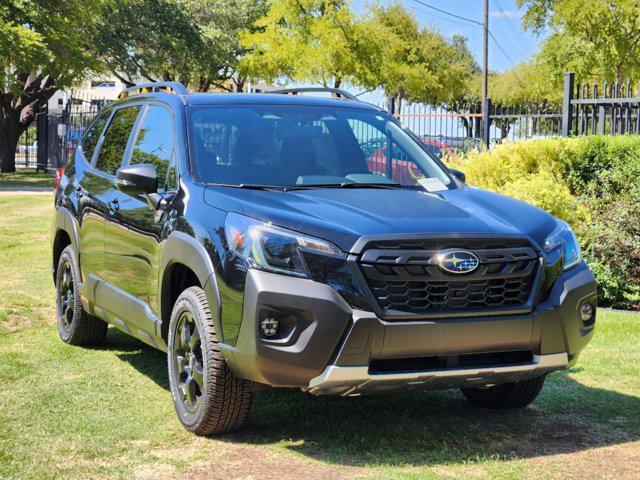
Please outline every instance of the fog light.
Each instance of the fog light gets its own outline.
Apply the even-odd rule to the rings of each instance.
[[[262,334],[266,337],[272,337],[276,335],[278,331],[279,327],[279,321],[274,318],[269,317],[264,319],[260,323],[260,327]]]
[[[588,322],[592,320],[595,312],[594,306],[590,303],[588,302],[584,302],[580,308],[580,312],[581,320],[584,322]]]

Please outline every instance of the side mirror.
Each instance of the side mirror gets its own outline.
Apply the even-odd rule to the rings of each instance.
[[[449,169],[450,173],[460,181],[464,183],[466,182],[466,177],[465,173],[459,170],[455,169]]]
[[[151,164],[137,164],[119,168],[116,172],[115,181],[116,187],[122,192],[129,195],[135,194],[149,195],[157,193],[158,184],[157,171],[155,166]]]

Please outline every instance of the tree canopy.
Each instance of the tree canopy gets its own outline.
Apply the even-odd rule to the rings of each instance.
[[[326,86],[338,87],[345,81],[356,84],[361,84],[360,77],[366,77],[369,69],[362,67],[361,62],[367,62],[366,57],[362,55],[362,48],[367,48],[362,37],[363,33],[362,26],[350,9],[347,0],[271,0],[268,13],[255,22],[253,32],[246,32],[242,37],[242,42],[251,52],[241,60],[241,69],[251,78],[273,82],[279,79],[307,82],[318,82]]]
[[[523,26],[539,33],[548,27],[551,31],[551,36],[544,42],[541,54],[550,64],[565,71],[571,70],[576,72],[580,78],[596,78],[609,81],[630,79],[635,80],[640,78],[640,4],[634,0],[518,0],[518,5],[525,10]]]
[[[272,82],[277,80],[320,83],[326,86],[339,86],[345,82],[368,89],[383,88],[386,95],[418,101],[447,102],[460,95],[460,91],[465,88],[465,76],[474,71],[475,64],[464,40],[459,37],[449,41],[435,29],[420,26],[414,16],[399,3],[392,3],[386,6],[372,5],[365,15],[357,16],[352,12],[348,0],[271,0],[267,15],[257,20],[254,31],[243,36],[242,42],[251,52],[241,60],[241,69],[253,78]]]
[[[393,3],[385,7],[373,6],[371,22],[378,37],[376,44],[380,51],[379,76],[379,84],[385,91],[386,95],[417,101],[440,103],[452,102],[462,96],[466,86],[467,78],[475,72],[477,68],[472,55],[467,46],[466,39],[458,36],[448,40],[434,28],[420,26],[414,16],[399,3]]]
[[[237,62],[245,50],[240,41],[240,32],[250,27],[256,19],[265,12],[264,1],[241,0],[113,0],[105,4],[103,11],[104,21],[99,28],[96,43],[98,56],[104,60],[109,70],[127,84],[131,84],[140,76],[150,81],[163,80],[177,80],[200,91],[205,91],[212,87],[229,89],[231,81],[242,81],[236,74]]]

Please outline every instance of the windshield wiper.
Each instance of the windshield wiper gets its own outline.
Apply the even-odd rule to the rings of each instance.
[[[243,189],[260,190],[276,190],[280,191],[284,188],[280,186],[271,185],[249,184],[244,183],[238,184],[214,183],[208,183],[212,186],[217,186],[235,188]]]
[[[348,183],[317,184],[301,185],[289,186],[284,188],[284,191],[316,189],[325,188],[369,188],[392,189],[403,188],[402,184],[396,183]]]

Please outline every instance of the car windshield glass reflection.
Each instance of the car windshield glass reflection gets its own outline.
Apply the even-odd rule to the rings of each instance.
[[[394,185],[398,187],[417,188],[424,179],[433,179],[445,187],[452,182],[446,172],[422,146],[384,113],[371,110],[319,106],[258,105],[228,107],[214,106],[190,107],[189,112],[190,142],[198,176],[206,182],[232,186],[271,187],[317,187],[344,186],[349,184]]]

